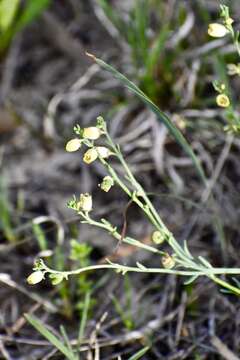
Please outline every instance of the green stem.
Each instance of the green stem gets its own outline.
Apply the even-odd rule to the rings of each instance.
[[[118,241],[122,241],[121,240],[125,243],[136,246],[145,250],[162,255],[166,254],[165,253],[149,245],[144,244],[137,240],[130,237],[126,237],[122,238],[121,234],[117,231],[115,227],[114,227],[109,223],[98,222],[89,217],[89,215],[85,213],[79,211],[79,215],[81,215],[81,217],[85,219],[85,222],[91,225],[102,228],[111,233],[113,237],[115,237]]]
[[[237,295],[240,295],[240,289],[219,278],[213,275],[214,276],[209,276],[209,278],[210,278],[216,283],[227,289],[228,289]],[[231,270],[235,270],[237,269],[233,269]]]
[[[194,275],[201,276],[207,276],[219,284],[232,290],[236,288],[222,280],[213,275],[225,275],[229,274],[234,275],[240,275],[240,268],[217,268],[205,269],[201,271],[193,271],[172,269],[160,268],[145,268],[134,267],[122,265],[111,263],[112,264],[107,264],[93,265],[69,271],[60,271],[54,270],[48,267],[43,263],[44,269],[46,273],[60,274],[66,277],[72,275],[76,275],[88,271],[103,269],[112,269],[117,270],[123,272],[155,273],[166,274],[172,274],[186,276],[190,276]],[[240,288],[239,290],[238,290],[240,295]]]

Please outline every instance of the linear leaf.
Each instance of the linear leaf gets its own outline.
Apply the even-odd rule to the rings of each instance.
[[[137,360],[141,358],[149,349],[149,347],[145,347],[143,348],[129,358],[128,360]]]
[[[63,354],[65,355],[67,359],[71,360],[75,360],[77,359],[62,342],[62,341],[57,338],[54,334],[50,332],[42,322],[35,317],[28,314],[25,314],[25,317],[30,324],[43,336],[53,345]]]
[[[206,183],[205,175],[200,163],[193,151],[191,147],[185,138],[175,125],[173,124],[166,114],[159,109],[146,94],[125,76],[114,68],[106,63],[102,60],[98,58],[91,54],[87,53],[87,55],[91,57],[98,65],[107,71],[113,74],[114,77],[118,79],[130,90],[146,104],[156,115],[159,121],[161,121],[168,129],[171,134],[178,143],[183,149],[190,157],[198,173],[204,184]]]

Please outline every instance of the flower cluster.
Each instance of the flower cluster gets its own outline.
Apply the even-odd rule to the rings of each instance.
[[[221,11],[220,16],[222,20],[222,24],[220,23],[213,23],[209,24],[208,29],[208,34],[212,37],[217,38],[221,38],[229,34],[233,33],[233,29],[232,25],[234,21],[230,16],[229,13],[229,9],[227,6],[223,5],[220,6]]]
[[[94,141],[98,140],[105,132],[104,130],[105,128],[103,117],[99,117],[98,120],[97,125],[81,129],[80,125],[76,125],[74,128],[75,133],[81,137],[79,138],[75,138],[68,141],[65,148],[67,152],[75,152],[81,148],[82,144],[86,145],[89,149],[84,153],[83,160],[87,165],[93,162],[98,158],[106,159],[113,154],[107,147],[101,146],[95,146]]]

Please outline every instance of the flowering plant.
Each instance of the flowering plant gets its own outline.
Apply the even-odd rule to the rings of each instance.
[[[106,123],[102,117],[98,117],[96,127],[91,128],[94,133],[97,133],[97,129],[100,129],[99,136],[104,138],[106,146],[100,146],[96,145],[95,140],[83,137],[84,131],[78,125],[74,129],[76,134],[80,136],[78,142],[87,147],[87,151],[83,157],[83,161],[88,164],[94,161],[100,161],[108,173],[104,178],[99,187],[104,191],[109,191],[112,186],[119,186],[128,196],[133,202],[139,206],[145,215],[153,225],[154,229],[152,236],[152,245],[147,245],[134,238],[121,234],[115,226],[105,219],[97,220],[90,216],[93,206],[92,198],[90,194],[81,194],[79,198],[74,197],[69,201],[68,206],[78,214],[82,223],[86,223],[90,225],[98,227],[110,233],[119,243],[123,242],[140,248],[155,254],[160,257],[161,263],[161,267],[155,268],[150,268],[138,262],[133,266],[127,266],[115,263],[108,260],[103,264],[89,266],[70,271],[58,271],[50,268],[41,260],[37,261],[34,268],[35,271],[28,278],[28,283],[34,284],[39,282],[48,274],[54,286],[71,275],[76,275],[86,271],[104,269],[112,269],[120,273],[125,274],[128,272],[157,273],[162,274],[167,273],[179,275],[186,277],[185,284],[189,284],[201,276],[206,276],[232,293],[240,295],[240,288],[228,282],[220,277],[220,275],[240,274],[240,269],[236,268],[214,268],[203,256],[194,257],[188,248],[186,240],[181,245],[166,226],[143,188],[131,171],[122,154],[120,147],[115,144],[107,130]],[[110,161],[110,155],[114,156],[122,166],[125,174],[124,178],[119,175]],[[91,152],[90,157],[94,154],[90,161],[86,161],[86,154]],[[73,151],[69,147],[73,140],[70,140],[65,147],[69,151]]]

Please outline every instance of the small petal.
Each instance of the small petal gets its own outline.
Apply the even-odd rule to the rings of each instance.
[[[67,142],[67,143],[65,148],[67,152],[74,152],[78,150],[81,146],[81,140],[77,138],[76,138],[74,139],[73,139]]]
[[[103,158],[107,158],[111,155],[113,154],[109,149],[105,147],[99,146],[100,147],[96,147],[96,149],[99,155]]]
[[[42,281],[44,277],[44,275],[42,271],[38,270],[39,271],[36,271],[29,275],[27,279],[28,284],[33,285],[34,285]]]
[[[91,140],[97,140],[101,135],[101,130],[97,127],[87,127],[89,128],[84,128],[83,131],[82,135],[84,139],[85,138]]]
[[[83,161],[88,164],[92,163],[94,161],[98,158],[98,153],[96,149],[94,148],[92,148],[87,150],[83,157]]]
[[[208,29],[208,34],[213,37],[220,38],[225,36],[229,31],[224,25],[217,23],[211,23],[213,24],[209,24]]]
[[[223,94],[219,94],[216,98],[217,105],[221,107],[225,107],[223,108],[229,107],[230,103],[230,101],[227,95]]]

